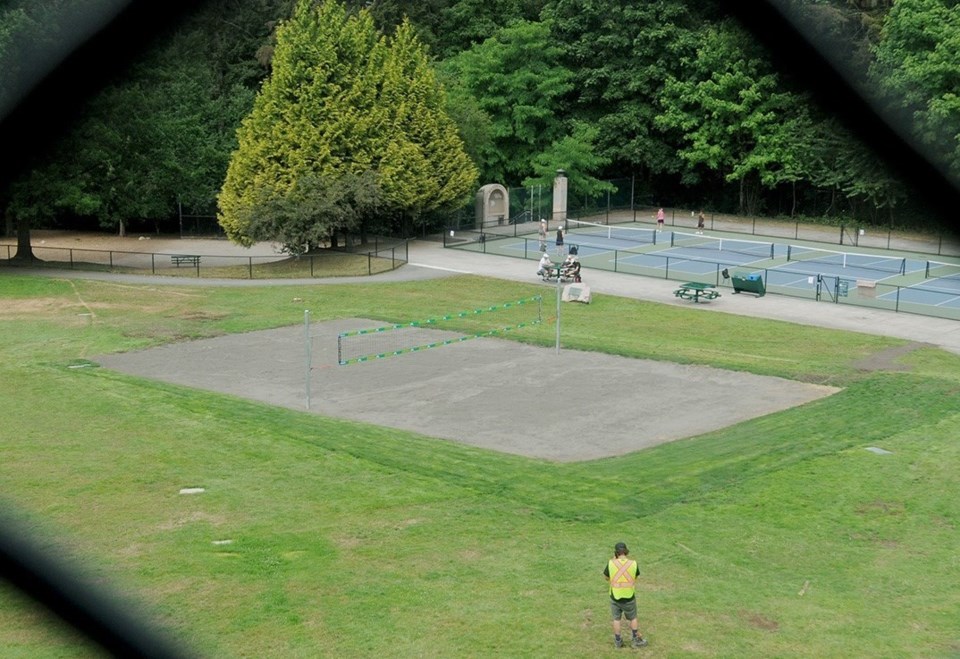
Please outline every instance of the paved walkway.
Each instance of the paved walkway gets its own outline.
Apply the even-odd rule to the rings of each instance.
[[[675,298],[676,281],[585,269],[584,280],[594,294],[601,293],[678,305],[708,313],[729,313],[894,337],[936,345],[960,355],[960,321],[770,294],[759,298],[749,294],[734,295],[728,288],[717,301],[695,307],[688,301]],[[536,277],[536,262],[513,258],[445,248],[438,240],[415,240],[410,243],[409,263],[395,271],[374,276],[303,280],[227,280],[132,276],[71,270],[25,269],[16,272],[73,278],[124,280],[151,284],[225,286],[300,285],[307,283],[322,285],[376,281],[418,280],[464,273],[540,284],[545,288],[554,288]]]
[[[731,290],[724,289],[719,300],[694,307],[690,302],[675,298],[676,281],[584,269],[582,278],[594,294],[601,293],[653,301],[696,309],[708,313],[729,313],[894,337],[937,345],[960,355],[960,322],[946,319],[770,294],[760,297],[748,294],[733,295]],[[467,273],[514,280],[537,282],[536,262],[446,248],[437,242],[417,241],[411,244],[409,269],[443,269],[450,272]]]

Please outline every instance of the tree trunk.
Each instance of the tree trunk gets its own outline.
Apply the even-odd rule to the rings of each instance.
[[[30,223],[26,219],[18,218],[17,223],[17,251],[13,259],[20,261],[32,261],[37,260],[32,251],[30,236]]]
[[[125,237],[126,235],[126,230],[125,221],[121,219],[119,222],[119,236],[121,237]]]

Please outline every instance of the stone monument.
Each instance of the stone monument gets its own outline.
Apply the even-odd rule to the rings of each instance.
[[[553,189],[553,208],[552,221],[562,223],[567,219],[567,204],[568,182],[564,169],[558,169],[554,180]]]
[[[508,224],[509,219],[509,191],[501,184],[488,184],[481,187],[476,194],[476,228],[481,230],[486,227]]]

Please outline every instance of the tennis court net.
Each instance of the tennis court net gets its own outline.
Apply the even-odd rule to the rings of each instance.
[[[671,247],[721,252],[725,251],[754,256],[765,259],[773,259],[775,252],[775,243],[769,242],[715,237],[698,234],[689,234],[681,232],[671,232]]]
[[[925,279],[955,279],[960,280],[960,264],[954,264],[932,261],[927,261],[925,269]]]
[[[602,238],[609,240],[620,240],[645,244],[656,244],[656,233],[653,229],[620,225],[607,225],[578,220],[567,219],[567,233],[579,236]]]
[[[904,275],[906,267],[906,257],[890,257],[879,255],[841,252],[805,246],[789,245],[787,253],[787,261],[804,262],[812,262],[839,266],[843,268],[849,267]]]

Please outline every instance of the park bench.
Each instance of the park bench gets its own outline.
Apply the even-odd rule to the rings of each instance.
[[[200,261],[200,256],[196,255],[172,255],[171,260],[172,264],[178,267],[183,264],[190,264],[188,265],[198,266]]]
[[[712,300],[720,296],[720,294],[713,285],[696,282],[688,282],[681,285],[678,289],[674,291],[674,295],[680,298],[698,302],[702,299],[707,300]]]

